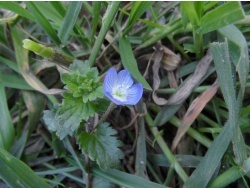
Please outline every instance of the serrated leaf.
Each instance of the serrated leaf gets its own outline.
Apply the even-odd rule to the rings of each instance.
[[[87,154],[92,160],[97,161],[98,165],[103,169],[112,168],[119,166],[120,161],[119,160],[123,158],[123,154],[119,147],[122,146],[122,142],[118,140],[117,139],[114,135],[117,134],[116,130],[112,129],[109,125],[108,123],[103,123],[98,126],[97,131],[92,134],[86,132],[82,132],[77,138],[78,143],[83,153]]]
[[[65,89],[69,90],[73,93],[73,97],[82,97],[82,100],[85,104],[89,99],[89,101],[93,101],[97,99],[98,98],[102,98],[103,96],[103,88],[98,75],[99,74],[97,68],[90,68],[89,64],[88,62],[84,62],[77,60],[75,60],[69,69],[69,73],[65,73],[61,75],[61,79],[64,84],[66,84]]]
[[[56,110],[48,111],[44,111],[44,115],[43,118],[49,130],[54,131],[55,131],[57,136],[62,140],[65,136],[69,134],[72,135],[74,131],[78,128],[82,120],[88,120],[89,117],[92,117],[97,109],[97,107],[96,103],[92,102],[83,103],[81,97],[75,98],[72,94],[68,93],[64,93],[63,95],[64,99],[63,102],[60,107]]]
[[[74,62],[70,65],[69,69],[71,73],[72,72],[80,74],[85,74],[89,69],[90,71],[90,66],[88,62],[88,61],[83,62],[83,61],[78,60],[74,60]]]

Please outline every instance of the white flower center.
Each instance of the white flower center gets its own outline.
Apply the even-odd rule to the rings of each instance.
[[[122,102],[126,101],[126,100],[128,93],[128,89],[127,91],[128,87],[124,84],[120,84],[122,85],[118,85],[113,88],[112,92],[112,96],[116,99]]]

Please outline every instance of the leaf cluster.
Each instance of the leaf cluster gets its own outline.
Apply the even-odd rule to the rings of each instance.
[[[61,78],[63,83],[66,84],[64,88],[69,91],[62,94],[63,98],[62,103],[58,105],[54,110],[45,110],[43,118],[49,130],[56,132],[56,135],[61,139],[65,138],[68,134],[71,135],[78,129],[80,124],[83,120],[88,121],[89,117],[93,117],[95,113],[101,110],[104,110],[107,104],[105,102],[100,104],[100,101],[97,101],[98,98],[103,100],[102,84],[100,83],[100,79],[96,68],[90,68],[88,62],[83,62],[76,59],[70,67],[68,73],[62,73]]]
[[[103,96],[103,88],[98,75],[99,74],[97,68],[91,68],[86,60],[83,64],[83,62],[78,60],[75,60],[73,64],[71,65],[69,69],[69,73],[62,73],[61,78],[63,83],[66,84],[65,89],[66,89],[72,92],[74,98],[82,97],[82,101],[85,103],[88,101],[93,101],[97,99],[98,98],[102,98]]]

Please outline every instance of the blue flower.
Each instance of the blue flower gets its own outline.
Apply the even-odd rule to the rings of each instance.
[[[122,70],[117,74],[116,70],[114,68],[110,68],[112,69],[109,69],[105,77],[104,82],[104,93],[106,97],[107,97],[117,105],[134,105],[138,103],[142,96],[143,92],[143,88],[141,84],[137,83],[134,84],[134,82],[128,70]]]

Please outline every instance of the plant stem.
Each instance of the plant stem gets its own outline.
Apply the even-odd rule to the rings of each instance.
[[[203,57],[203,36],[202,34],[198,34],[196,33],[196,29],[194,26],[193,35],[194,39],[194,43],[196,55],[196,59],[199,60]]]
[[[148,40],[136,48],[136,50],[143,48],[144,48],[151,45],[155,43],[159,40],[160,40],[169,34],[182,27],[182,21],[180,20],[176,20],[178,21],[175,21],[167,25],[164,29],[160,29],[158,33],[153,37]]]
[[[116,106],[113,102],[111,102],[108,108],[104,114],[103,114],[101,118],[96,125],[93,130],[93,131],[104,121],[105,121],[109,114],[113,111]]]
[[[167,177],[164,183],[165,186],[169,186],[169,183],[170,185],[172,178],[173,180],[174,173],[174,169],[173,165],[171,165],[168,171]]]
[[[188,178],[187,174],[185,172],[178,162],[175,158],[174,156],[165,142],[161,135],[160,135],[157,127],[151,127],[151,129],[150,129],[154,136],[158,144],[166,157],[171,165],[173,166],[176,172],[180,177],[183,182],[185,182]],[[149,117],[145,120],[147,120],[149,125],[152,125],[153,121],[149,114],[148,113],[145,115]]]

